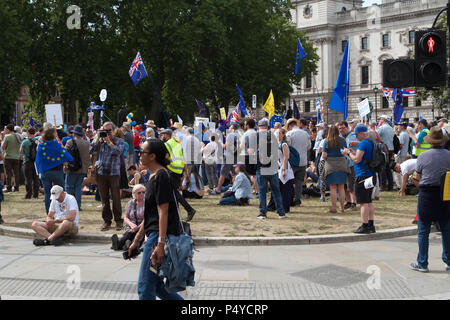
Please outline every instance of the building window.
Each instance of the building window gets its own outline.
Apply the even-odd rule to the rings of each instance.
[[[368,39],[367,37],[363,37],[361,40],[361,49],[364,50],[368,50]]]
[[[384,48],[389,47],[389,34],[383,34],[382,39],[382,45]]]
[[[416,107],[420,107],[421,105],[421,99],[420,98],[416,98]]]
[[[306,77],[305,88],[311,88],[312,86],[312,75],[310,72]]]
[[[411,31],[409,31],[409,44],[414,44],[415,42],[415,31],[413,30]]]
[[[386,98],[381,100],[383,101],[382,104],[382,108],[385,109],[389,108],[389,103],[387,99]]]
[[[404,97],[402,98],[403,102],[403,107],[408,107],[408,102],[409,104],[408,97]]]
[[[307,113],[311,112],[310,109],[310,101],[305,101],[304,106],[304,112]]]
[[[367,85],[369,82],[369,66],[362,66],[361,69],[361,84],[363,85]]]
[[[342,40],[341,44],[342,46],[341,51],[342,49],[341,53],[344,53],[346,48],[347,42],[347,40]]]

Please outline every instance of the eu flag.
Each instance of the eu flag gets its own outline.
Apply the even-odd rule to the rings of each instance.
[[[295,98],[293,101],[293,117],[297,120],[301,119],[300,118],[300,113],[296,103]]]
[[[199,109],[199,115],[205,115],[207,112],[205,105],[199,100],[195,99],[198,107]]]
[[[270,128],[273,128],[275,124],[276,122],[277,124],[277,122],[282,124],[284,119],[284,112],[283,115],[279,116],[280,115],[274,115],[270,118],[269,123]]]
[[[247,114],[247,112],[246,112],[244,100],[242,92],[238,85],[239,84],[236,84],[236,88],[238,92],[239,96],[239,109],[243,114],[245,117]]]
[[[393,109],[394,119],[394,123],[395,123],[399,122],[404,111],[403,100],[402,101],[403,94],[403,90],[401,89],[397,89],[397,88],[392,90],[392,97],[395,103],[394,110]]]
[[[297,75],[300,71],[300,60],[307,56],[307,55],[303,48],[301,44],[300,39],[298,39],[297,50],[296,58],[295,75]]]
[[[346,120],[348,115],[348,105],[349,83],[349,40],[347,42],[345,50],[339,71],[335,87],[329,104],[329,108],[337,111],[343,113],[343,119]]]
[[[144,78],[147,76],[147,73],[141,56],[139,52],[138,52],[135,59],[133,61],[131,66],[129,70],[129,75],[135,86]]]
[[[36,158],[35,162],[38,174],[47,171],[60,165],[66,162],[73,162],[73,158],[69,152],[64,148],[61,145],[57,140],[51,140],[53,141],[42,142],[38,145],[36,154]]]

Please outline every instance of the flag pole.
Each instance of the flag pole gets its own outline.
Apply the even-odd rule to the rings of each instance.
[[[153,79],[151,75],[152,74],[148,74],[148,75],[151,80],[153,88],[155,92],[164,117],[165,122],[167,127],[169,126],[169,123],[167,119],[167,115],[166,114],[162,103],[160,98],[159,91],[158,91]]]

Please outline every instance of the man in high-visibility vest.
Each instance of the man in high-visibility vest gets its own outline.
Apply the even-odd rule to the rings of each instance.
[[[413,141],[414,141],[413,156],[415,158],[416,158],[423,152],[427,151],[431,148],[430,144],[424,142],[424,139],[430,132],[427,126],[427,122],[424,118],[418,122],[418,133],[416,136],[410,132],[410,136]]]
[[[183,176],[183,172],[185,168],[185,165],[183,157],[182,145],[172,138],[173,132],[171,129],[166,129],[160,132],[160,138],[164,141],[170,157],[170,163],[167,167],[169,173],[171,178],[172,183],[175,189],[175,195],[178,202],[184,207],[188,214],[187,221],[191,221],[193,217],[196,212],[189,204],[179,192],[180,187]]]

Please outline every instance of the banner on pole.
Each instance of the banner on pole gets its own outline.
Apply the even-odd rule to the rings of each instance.
[[[46,117],[46,121],[56,126],[64,124],[61,104],[47,104],[45,105]]]
[[[370,113],[370,108],[369,101],[367,98],[357,104],[360,115],[361,119]]]

